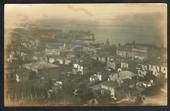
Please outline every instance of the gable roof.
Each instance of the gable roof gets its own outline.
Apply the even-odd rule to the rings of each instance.
[[[44,62],[35,62],[31,63],[25,64],[22,66],[25,67],[27,69],[34,71],[39,69],[50,68],[55,68],[59,67],[56,65]]]
[[[115,88],[119,87],[117,82],[115,81],[107,81],[100,83],[96,85],[93,85],[91,88],[96,90],[101,89],[102,89],[102,86],[105,86]]]
[[[118,74],[119,73],[116,73],[110,76],[111,77],[113,81],[120,79],[120,80],[129,79],[135,76],[136,76],[136,74],[130,71],[122,71]]]

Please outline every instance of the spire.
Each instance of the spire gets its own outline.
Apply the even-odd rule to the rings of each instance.
[[[95,37],[93,33],[92,36],[92,40],[95,41]]]
[[[107,39],[105,44],[108,46],[110,46],[110,43],[108,39]]]
[[[133,46],[134,48],[136,46],[136,42],[134,40],[132,44]]]

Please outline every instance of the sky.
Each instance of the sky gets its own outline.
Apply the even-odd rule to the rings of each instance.
[[[99,41],[103,41],[109,39],[112,43],[116,43],[120,42],[121,43],[130,42],[134,40],[143,43],[149,43],[159,45],[157,44],[167,47],[167,5],[159,3],[155,4],[137,4],[133,3],[133,4],[128,3],[124,4],[100,4],[5,4],[5,28],[18,26],[25,23],[25,24],[30,23],[35,23],[39,21],[45,21],[50,24],[52,22],[58,21],[58,22],[66,20],[71,20],[74,22],[69,23],[65,23],[62,28],[69,28],[68,24],[72,25],[70,28],[87,29],[94,31],[96,37]],[[83,25],[85,22],[91,26],[88,27]],[[81,24],[76,24],[76,22],[79,23]],[[90,25],[95,24],[92,26]]]

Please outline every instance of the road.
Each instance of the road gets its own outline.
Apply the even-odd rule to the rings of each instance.
[[[155,106],[156,105],[163,106],[167,105],[167,98],[168,100],[167,95],[167,84],[166,82],[163,88],[162,87],[159,94],[151,97],[147,97],[142,105],[154,105]]]

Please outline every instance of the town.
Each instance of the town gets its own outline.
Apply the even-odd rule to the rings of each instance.
[[[8,86],[6,90],[7,100],[18,102],[21,100],[28,101],[41,101],[45,103],[51,101],[61,105],[112,105],[125,104],[123,105],[132,104],[142,104],[145,99],[155,93],[166,83],[167,77],[167,56],[166,49],[152,44],[143,44],[138,41],[134,41],[123,44],[112,44],[108,38],[102,43],[96,42],[97,38],[94,33],[88,30],[67,30],[67,31],[60,29],[49,29],[37,27],[32,27],[26,28],[22,28],[17,28],[12,31],[11,42],[7,47],[6,51],[5,66],[5,77]]]

